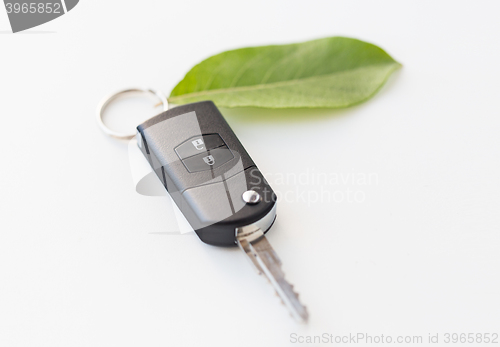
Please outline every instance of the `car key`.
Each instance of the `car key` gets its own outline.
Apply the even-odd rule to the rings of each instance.
[[[203,101],[172,108],[148,120],[137,127],[137,143],[156,174],[200,239],[205,243],[218,246],[238,246],[247,256],[258,272],[266,277],[294,318],[305,322],[309,319],[306,307],[301,304],[292,286],[285,279],[280,260],[264,235],[272,226],[276,217],[276,195],[212,101]]]

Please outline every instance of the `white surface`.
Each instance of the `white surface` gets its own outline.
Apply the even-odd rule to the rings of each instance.
[[[85,1],[65,16],[23,34],[0,34],[0,111],[2,127],[0,269],[0,346],[288,346],[292,332],[300,335],[365,333],[391,336],[440,334],[441,346],[444,333],[500,333],[499,134],[500,27],[498,2],[417,1],[293,2],[254,1],[246,4],[233,1]],[[129,86],[155,87],[168,93],[193,65],[214,53],[243,46],[294,42],[334,35],[350,36],[378,44],[404,65],[372,101],[343,111],[284,111],[222,110],[235,131],[277,192],[362,191],[365,202],[307,202],[304,197],[280,202],[278,221],[268,237],[283,260],[286,272],[310,310],[311,320],[306,327],[293,322],[263,279],[258,277],[239,250],[206,246],[193,235],[154,234],[175,230],[165,198],[140,196],[133,189],[126,145],[105,137],[97,127],[93,112],[102,95]],[[372,184],[283,184],[280,174],[306,174],[375,175]],[[10,30],[5,11],[0,10],[0,32]]]

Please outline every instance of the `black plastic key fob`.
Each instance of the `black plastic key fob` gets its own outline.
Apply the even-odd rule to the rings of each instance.
[[[274,222],[276,214],[276,197],[271,188],[213,102],[205,101],[175,107],[150,119],[137,127],[138,133],[137,142],[156,174],[199,237],[205,243],[222,246],[236,245],[236,229],[252,225],[267,232]]]

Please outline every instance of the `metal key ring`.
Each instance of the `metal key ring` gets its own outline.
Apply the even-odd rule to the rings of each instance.
[[[97,121],[99,126],[103,132],[110,136],[114,138],[120,139],[127,140],[134,138],[136,134],[127,134],[121,133],[114,131],[107,127],[103,121],[103,115],[106,108],[109,104],[118,98],[126,94],[137,94],[137,93],[153,95],[158,98],[160,102],[163,106],[163,110],[166,111],[168,110],[168,103],[167,99],[163,93],[156,91],[152,89],[133,88],[131,89],[125,89],[107,96],[100,103],[97,110]]]

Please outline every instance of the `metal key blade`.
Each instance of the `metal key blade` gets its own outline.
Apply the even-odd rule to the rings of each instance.
[[[256,268],[259,274],[264,274],[274,288],[276,292],[280,297],[282,301],[295,319],[301,322],[307,322],[308,318],[307,308],[299,302],[298,294],[294,292],[292,285],[286,281],[284,273],[281,267],[282,264],[278,256],[266,238],[261,228],[249,226],[250,227],[238,228],[236,232],[237,240],[239,246],[249,258]]]

